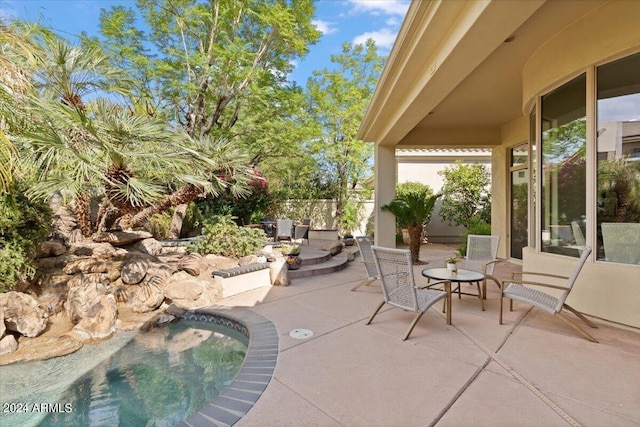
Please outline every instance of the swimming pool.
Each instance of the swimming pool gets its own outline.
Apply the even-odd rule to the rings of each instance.
[[[277,357],[277,334],[271,322],[248,310],[226,308],[224,313],[210,309],[186,314],[184,320],[143,333],[119,333],[115,338],[96,345],[86,346],[74,354],[49,361],[23,363],[0,368],[1,379],[0,392],[4,408],[7,402],[27,405],[19,413],[14,405],[11,411],[2,413],[2,426],[46,425],[51,426],[174,425],[190,418],[215,425],[214,420],[236,421],[251,408],[271,379]]]

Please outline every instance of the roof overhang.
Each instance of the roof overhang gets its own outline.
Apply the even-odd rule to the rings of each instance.
[[[412,2],[359,131],[358,138],[381,145],[415,147],[433,146],[442,147],[491,147],[499,144],[502,126],[523,116],[522,83],[522,72],[527,59],[552,35],[605,2],[601,0],[581,1],[511,0],[424,1],[418,0]]]

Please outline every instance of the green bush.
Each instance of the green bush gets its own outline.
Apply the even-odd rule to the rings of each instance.
[[[185,237],[195,236],[199,235],[201,231],[203,226],[204,218],[196,203],[191,201],[188,205],[182,225],[181,236],[187,236]]]
[[[5,292],[13,289],[18,283],[25,282],[32,277],[35,272],[34,258],[36,246],[45,239],[50,230],[51,211],[45,202],[28,200],[24,195],[24,187],[14,188],[12,193],[0,193],[0,292]]]
[[[189,251],[203,254],[213,254],[238,258],[256,253],[263,245],[267,238],[263,230],[259,229],[237,226],[231,218],[231,216],[214,216],[204,222],[202,235],[195,240],[188,248]]]
[[[167,240],[169,235],[172,218],[172,214],[169,211],[153,214],[144,228],[146,231],[150,232],[156,240]]]

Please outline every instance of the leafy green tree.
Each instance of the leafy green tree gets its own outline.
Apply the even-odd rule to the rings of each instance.
[[[92,44],[101,44],[119,66],[131,70],[136,82],[132,89],[137,110],[180,124],[190,137],[199,138],[209,135],[224,136],[238,144],[248,153],[252,166],[260,166],[268,158],[287,159],[297,154],[295,148],[307,130],[299,124],[304,98],[300,88],[287,82],[287,78],[293,67],[293,62],[307,54],[309,45],[319,40],[320,33],[311,22],[316,8],[311,0],[264,1],[260,0],[140,0],[136,3],[138,14],[133,10],[119,5],[101,14],[101,30],[105,40],[87,40]],[[136,16],[142,17],[149,31],[142,31]],[[171,228],[180,229],[178,218]]]
[[[490,205],[491,195],[489,190],[490,182],[490,172],[482,164],[465,164],[458,160],[452,166],[446,167],[443,171],[437,172],[445,179],[441,190],[442,196],[442,203],[440,215],[443,220],[454,224],[467,227],[471,224],[472,218],[477,217],[483,222],[490,223]]]
[[[390,203],[381,207],[382,210],[391,212],[396,218],[397,223],[400,228],[407,228],[410,236],[410,247],[412,262],[419,263],[419,253],[423,235],[424,227],[429,221],[436,201],[440,196],[440,194],[434,194],[432,189],[428,186],[420,183],[412,182],[398,184],[396,187],[396,195]]]
[[[352,190],[371,174],[372,145],[356,139],[357,132],[384,65],[385,59],[377,54],[377,49],[373,40],[369,39],[365,45],[344,43],[341,54],[331,56],[331,62],[335,65],[335,69],[324,69],[314,72],[307,84],[307,89],[311,107],[311,119],[318,135],[308,143],[307,148],[317,163],[320,182],[327,185],[336,201],[336,218],[338,223],[342,222],[345,206]]]

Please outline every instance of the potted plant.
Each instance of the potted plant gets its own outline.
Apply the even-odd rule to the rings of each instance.
[[[280,251],[285,258],[287,264],[288,270],[296,270],[300,267],[302,260],[300,257],[301,250],[300,245],[290,244],[283,244],[280,249]]]
[[[410,248],[412,261],[415,264],[419,263],[419,252],[423,237],[424,225],[429,222],[436,201],[440,196],[440,194],[434,194],[431,188],[423,184],[417,183],[410,182],[398,184],[396,188],[396,197],[389,203],[381,207],[382,211],[387,211],[393,214],[396,218],[397,224],[400,228],[407,228],[410,239],[409,248]]]
[[[447,259],[447,269],[453,272],[456,272],[457,270],[457,266],[458,258],[456,257],[451,257]]]
[[[342,239],[345,245],[348,246],[352,246],[355,244],[355,240],[353,234],[349,232],[345,234]]]

